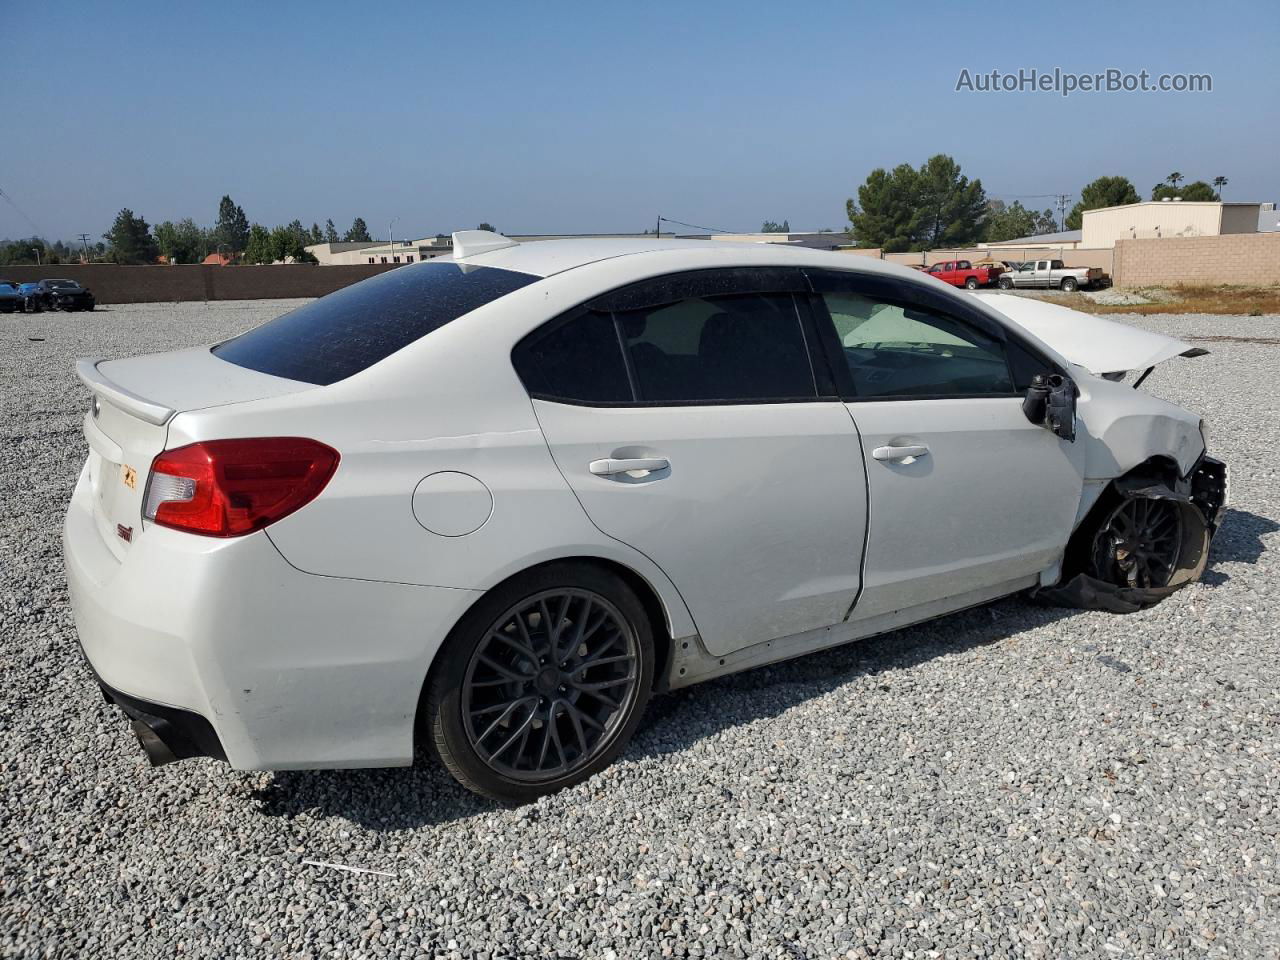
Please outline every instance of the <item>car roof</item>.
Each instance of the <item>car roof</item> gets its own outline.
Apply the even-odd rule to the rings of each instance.
[[[526,273],[545,278],[591,264],[624,257],[646,260],[659,257],[669,259],[671,253],[688,253],[688,269],[716,266],[755,265],[803,266],[824,267],[898,276],[918,276],[917,272],[878,258],[775,243],[751,243],[710,239],[666,239],[655,236],[651,238],[581,238],[529,241],[470,255],[453,261],[464,266],[486,266]]]

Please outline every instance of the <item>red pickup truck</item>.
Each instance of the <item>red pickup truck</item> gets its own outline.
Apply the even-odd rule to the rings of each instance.
[[[990,266],[986,265],[974,266],[967,260],[951,260],[937,263],[927,269],[926,273],[955,286],[961,286],[971,290],[996,285],[1003,270],[999,265]]]

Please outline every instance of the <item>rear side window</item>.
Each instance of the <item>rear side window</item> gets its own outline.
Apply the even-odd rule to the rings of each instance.
[[[640,398],[648,402],[669,403],[803,399],[814,399],[817,394],[800,317],[791,294],[764,293],[729,296],[691,298],[648,310],[631,311],[615,315],[628,352]]]
[[[518,373],[530,392],[547,398],[589,403],[616,403],[633,401],[633,395],[612,314],[586,310],[581,313],[555,325],[517,350],[514,360]]]
[[[531,395],[552,400],[587,403],[666,405],[757,402],[816,399],[817,393],[805,330],[793,294],[775,292],[690,296],[648,307],[634,307],[633,291],[623,291],[548,324],[519,343],[512,357],[516,370]]]
[[[487,267],[463,267],[456,263],[428,262],[409,268],[390,271],[330,294],[213,348],[214,355],[231,363],[271,375],[326,386],[356,374],[451,321],[541,278],[533,275]]]

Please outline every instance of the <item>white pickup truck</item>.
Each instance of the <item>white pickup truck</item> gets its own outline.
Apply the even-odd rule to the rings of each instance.
[[[1100,284],[1104,275],[1100,268],[1067,268],[1062,260],[1036,260],[1026,262],[1014,270],[1001,274],[998,281],[999,288],[1008,290],[1017,287],[1042,287],[1059,289],[1067,293],[1085,287]]]

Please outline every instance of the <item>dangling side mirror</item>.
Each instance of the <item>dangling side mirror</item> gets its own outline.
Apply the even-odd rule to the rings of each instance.
[[[1057,374],[1046,375],[1038,374],[1033,377],[1022,404],[1024,414],[1031,423],[1043,426],[1057,436],[1070,442],[1074,442],[1077,387],[1071,379]]]

